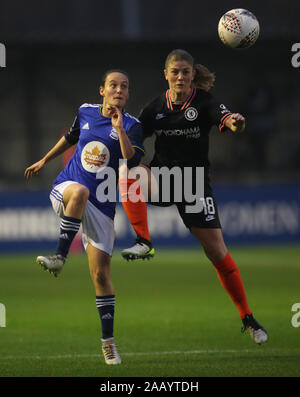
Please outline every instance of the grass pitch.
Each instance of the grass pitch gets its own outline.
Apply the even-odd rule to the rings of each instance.
[[[74,256],[69,258],[60,276],[56,279],[47,272],[43,272],[35,262],[35,255],[0,256],[0,302],[6,306],[6,327],[0,328],[0,376],[5,377],[296,377],[300,376],[300,329],[292,326],[292,305],[300,300],[300,247],[284,247],[248,248],[230,249],[239,267],[244,281],[249,303],[257,319],[269,331],[269,341],[261,346],[256,345],[247,333],[241,334],[241,323],[236,308],[220,284],[215,271],[200,249],[171,251],[158,250],[155,258],[150,261],[125,262],[116,251],[112,260],[112,275],[116,296],[115,325],[115,338],[123,363],[118,366],[106,366],[100,350],[100,322],[95,303],[95,293],[89,274],[86,255]]]

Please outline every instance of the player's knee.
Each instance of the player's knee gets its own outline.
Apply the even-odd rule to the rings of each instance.
[[[88,188],[82,185],[78,186],[76,186],[72,192],[71,200],[77,204],[79,205],[84,204],[85,204],[89,197],[89,195],[90,193]]]
[[[92,274],[92,278],[95,285],[103,289],[104,288],[106,288],[110,283],[110,278],[109,274],[101,269],[95,269]]]
[[[210,261],[214,262],[213,263],[222,261],[226,255],[227,252],[226,247],[225,247],[218,245],[208,245],[210,246],[203,247],[206,255]]]

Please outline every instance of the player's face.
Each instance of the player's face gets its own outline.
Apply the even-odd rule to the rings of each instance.
[[[129,97],[129,82],[127,76],[121,73],[117,72],[112,72],[107,76],[104,87],[101,86],[99,91],[103,98],[103,105],[105,106],[109,105],[118,107],[120,110],[124,107]]]
[[[185,98],[189,93],[191,86],[195,73],[192,65],[186,61],[178,61],[170,62],[168,66],[164,71],[165,77],[168,82],[171,93],[171,97],[172,96],[185,99]]]

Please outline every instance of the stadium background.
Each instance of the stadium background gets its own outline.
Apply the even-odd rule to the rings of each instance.
[[[41,2],[30,0],[20,8],[15,0],[1,4],[0,23],[0,40],[6,47],[6,67],[0,68],[0,139],[1,145],[0,170],[0,254],[29,254],[26,264],[33,262],[36,253],[49,252],[55,247],[58,230],[58,220],[52,210],[48,197],[51,183],[62,168],[62,161],[57,159],[48,165],[39,175],[28,182],[23,176],[25,168],[42,157],[71,125],[78,107],[84,102],[99,103],[98,87],[103,74],[107,69],[118,67],[129,72],[131,79],[131,96],[127,110],[137,116],[141,106],[167,87],[162,72],[167,53],[175,48],[184,48],[193,54],[197,62],[202,63],[216,73],[216,83],[212,92],[230,108],[245,115],[247,119],[246,133],[236,136],[219,134],[215,127],[210,136],[210,157],[212,165],[212,179],[219,206],[226,242],[233,247],[241,245],[254,247],[268,244],[269,252],[280,244],[294,243],[298,246],[300,234],[300,140],[299,119],[300,97],[300,69],[292,66],[292,45],[300,40],[300,2],[291,0],[283,6],[281,1],[244,1],[238,4],[234,1],[223,2],[214,0],[206,3],[194,0],[153,0],[149,1],[125,0],[107,2],[94,0]],[[217,35],[218,20],[224,12],[237,6],[249,9],[258,17],[261,29],[260,37],[255,46],[247,51],[233,51],[223,46]],[[154,244],[159,249],[166,247],[184,250],[199,246],[185,229],[174,208],[164,209],[149,207],[149,225]],[[134,240],[123,209],[118,208],[116,220],[116,250],[124,248]],[[2,269],[17,269],[17,261],[0,255]],[[2,272],[2,286],[13,276]],[[0,300],[9,305],[9,295],[3,294]],[[73,251],[80,250],[78,243],[73,245]],[[295,255],[294,259],[299,266],[299,256]],[[269,262],[274,263],[275,252]]]

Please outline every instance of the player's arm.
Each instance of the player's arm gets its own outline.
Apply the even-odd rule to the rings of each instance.
[[[241,114],[237,113],[233,113],[226,119],[225,123],[226,127],[230,129],[231,131],[239,133],[244,131],[245,127],[245,119]]]
[[[48,162],[64,152],[66,150],[71,147],[71,144],[69,144],[64,136],[57,142],[57,143],[43,158],[26,169],[24,174],[27,179],[31,178],[33,175],[38,174],[38,173]]]
[[[143,144],[143,132],[141,124],[137,119],[137,122],[132,125],[127,132],[127,136],[134,151],[134,155],[128,160],[126,164],[121,165],[119,169],[119,179],[126,178],[128,174],[128,170],[139,165],[141,161],[142,156],[145,155],[145,152]]]
[[[51,150],[44,156],[42,160],[44,160],[45,164],[47,163],[58,156],[63,153],[72,146],[66,139],[64,135]]]
[[[124,128],[122,127],[118,132],[120,145],[123,158],[129,160],[134,157],[135,151],[128,137]]]
[[[208,113],[212,123],[218,126],[220,132],[222,133],[228,130],[239,133],[245,129],[245,118],[241,114],[237,113],[232,113],[224,104],[217,101],[208,93],[207,98],[208,99],[207,106]]]
[[[127,165],[129,169],[133,167],[135,167],[139,165],[141,161],[141,158],[145,155],[145,151],[143,143],[143,131],[142,126],[140,122],[138,122],[131,126],[131,127],[127,133],[127,135],[131,143],[131,144],[135,151],[134,156],[128,161]]]
[[[71,128],[56,144],[43,158],[26,169],[24,174],[27,179],[31,178],[32,176],[36,174],[50,161],[58,156],[63,153],[78,141],[80,132],[79,124],[76,118]]]
[[[134,155],[135,154],[135,150],[132,145],[129,139],[123,126],[123,118],[122,113],[117,107],[113,106],[112,106],[110,111],[111,117],[111,122],[113,127],[114,127],[118,134],[121,150],[122,155],[124,159],[130,160]]]

